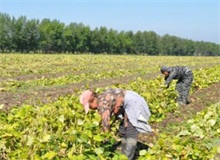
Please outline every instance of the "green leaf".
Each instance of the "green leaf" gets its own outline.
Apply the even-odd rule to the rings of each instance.
[[[185,136],[190,134],[191,133],[187,130],[183,130],[177,135],[180,136]]]
[[[168,157],[170,159],[173,157],[171,153],[169,153],[164,156]]]
[[[64,123],[65,117],[64,119],[64,115],[60,115],[62,116],[58,117],[58,120],[63,123]]]
[[[28,140],[26,144],[27,146],[31,146],[33,144],[34,140],[34,138],[32,136],[28,136]]]
[[[103,153],[103,148],[99,147],[101,148],[95,148],[95,153],[98,155]]]
[[[173,144],[172,147],[172,148],[178,152],[181,152],[183,148],[183,146],[177,144]]]
[[[195,121],[194,119],[191,119],[187,121],[188,124],[192,124],[196,122]]]
[[[81,133],[80,138],[83,142],[87,142],[89,139],[88,135],[84,134],[82,134]]]
[[[51,136],[49,134],[45,134],[41,140],[39,141],[44,142],[48,142],[50,140]]]
[[[213,114],[211,111],[208,111],[204,117],[205,120],[209,119]]]
[[[195,124],[194,123],[191,127],[191,132],[194,132],[199,129],[199,128],[200,127]]]
[[[2,134],[1,138],[9,137],[13,137],[13,134],[7,133],[3,135]]]
[[[33,159],[36,160],[41,160],[40,156],[37,154],[35,154]]]
[[[94,140],[100,142],[104,140],[106,138],[104,136],[100,135],[95,135],[94,138]]]
[[[88,130],[84,133],[90,138],[94,137],[93,136],[92,131]]]
[[[63,148],[67,148],[68,147],[66,143],[62,142],[61,145]]]
[[[57,154],[57,153],[53,151],[50,151],[48,152],[44,155],[41,157],[44,159],[49,159],[49,160],[54,158]]]
[[[210,126],[214,126],[216,124],[216,120],[212,119],[209,119],[211,120],[207,120],[209,121],[207,122]]]
[[[140,150],[139,153],[139,155],[143,156],[148,152],[145,150]]]
[[[72,134],[76,134],[77,132],[78,131],[74,130],[73,129]]]
[[[199,128],[199,129],[196,130],[193,135],[194,136],[202,138],[204,137],[204,131],[203,130]]]
[[[166,140],[161,138],[158,140],[158,144],[162,146],[165,144],[164,140]]]
[[[94,121],[93,123],[95,126],[99,126],[99,122],[98,121]]]
[[[158,111],[160,113],[164,113],[164,110],[161,108],[159,108]]]
[[[95,155],[88,155],[89,159],[90,160],[97,160],[97,156]]]
[[[81,119],[78,119],[77,124],[79,125],[83,125],[84,123],[85,122]]]

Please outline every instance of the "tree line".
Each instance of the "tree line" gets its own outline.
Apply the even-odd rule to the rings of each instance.
[[[90,53],[97,54],[101,53],[108,54],[135,54],[158,55],[174,55],[189,56],[193,55],[208,56],[220,56],[220,45],[214,43],[201,41],[195,41],[174,36],[168,34],[161,36],[152,31],[138,31],[135,33],[132,31],[118,31],[113,29],[109,29],[105,27],[98,27],[92,30],[90,27],[80,23],[71,23],[67,25],[57,20],[51,20],[46,18],[42,20],[34,19],[29,19],[25,16],[21,16],[17,18],[9,16],[8,14],[0,12],[0,53],[7,53],[15,52],[26,53]]]

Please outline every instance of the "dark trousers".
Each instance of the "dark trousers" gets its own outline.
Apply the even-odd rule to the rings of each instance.
[[[187,104],[189,93],[191,85],[193,80],[193,76],[192,72],[190,72],[186,75],[185,75],[184,79],[178,80],[176,85],[176,89],[179,95],[178,94],[177,102],[180,102],[184,104]]]
[[[133,125],[128,121],[128,126],[126,127],[124,126],[124,122],[121,122],[120,126],[119,127],[119,135],[121,138],[122,146],[121,150],[123,154],[124,154],[129,158],[127,159],[132,160],[134,156],[136,149],[138,137],[138,133],[139,133]]]

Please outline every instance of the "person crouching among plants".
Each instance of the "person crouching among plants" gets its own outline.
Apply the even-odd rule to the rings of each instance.
[[[84,107],[86,115],[90,109],[97,110],[101,117],[103,130],[105,132],[110,129],[110,121],[113,116],[122,117],[122,120],[119,126],[119,135],[121,138],[122,145],[121,152],[127,156],[129,160],[132,160],[134,156],[137,144],[139,132],[144,133],[151,132],[151,126],[147,123],[151,115],[148,105],[144,98],[140,96],[140,95],[133,91],[120,89],[108,89],[103,92],[99,94],[91,90],[87,90],[83,92],[80,96],[80,102]]]
[[[176,84],[176,89],[178,93],[177,103],[181,106],[185,106],[191,102],[188,99],[189,93],[193,79],[193,73],[188,67],[184,66],[176,66],[170,67],[164,66],[162,67],[161,68],[161,73],[164,74],[165,78],[165,82],[166,88],[169,88],[169,86],[171,82],[173,79],[177,79],[178,80]]]

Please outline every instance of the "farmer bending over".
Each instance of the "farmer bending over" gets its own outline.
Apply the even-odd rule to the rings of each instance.
[[[148,125],[148,121],[151,115],[149,108],[144,98],[135,92],[127,90],[117,89],[108,89],[100,94],[98,94],[91,90],[87,90],[80,95],[80,102],[84,107],[86,113],[88,113],[89,109],[97,109],[99,114],[101,115],[102,121],[103,130],[107,132],[110,128],[110,120],[113,116],[122,117],[121,123],[119,127],[119,135],[121,138],[122,146],[121,150],[123,154],[125,154],[128,158],[130,160],[133,158],[136,149],[138,137],[139,132],[143,133],[150,132],[152,128]]]
[[[190,89],[193,79],[193,74],[191,70],[188,67],[184,66],[178,66],[170,67],[165,66],[161,67],[161,73],[164,74],[165,78],[165,84],[168,89],[171,82],[173,79],[177,79],[178,80],[176,84],[176,89],[179,95],[178,96],[177,101],[180,106],[184,106],[188,104],[189,103],[188,98],[189,93]]]

